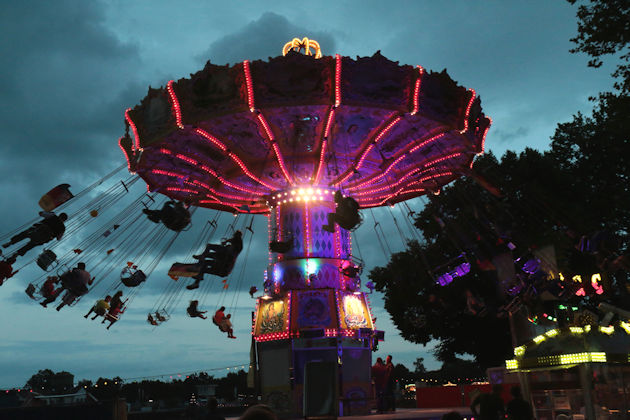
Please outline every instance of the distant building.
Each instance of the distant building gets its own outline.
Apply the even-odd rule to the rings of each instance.
[[[216,393],[217,384],[204,384],[200,385],[196,385],[197,392],[197,396],[200,398],[206,398],[213,397],[217,394]]]
[[[42,395],[34,394],[31,399],[25,402],[24,406],[36,406],[79,405],[92,403],[96,403],[98,400],[83,388],[79,388],[76,392],[67,394],[47,395]]]

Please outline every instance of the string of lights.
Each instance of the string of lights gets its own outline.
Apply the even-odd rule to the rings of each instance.
[[[164,373],[142,376],[120,378],[122,382],[128,383],[129,382],[137,382],[145,380],[164,378],[169,378],[169,380],[178,380],[187,379],[193,374],[205,372],[206,373],[211,372],[228,371],[236,372],[252,366],[248,364],[240,364],[228,366],[208,368],[206,369],[199,369],[188,371],[182,371],[171,373]],[[10,391],[25,392],[33,392],[29,389],[22,386],[14,386],[6,388],[0,390],[1,393],[3,391],[8,394]],[[119,381],[104,381],[102,385],[117,385]],[[98,388],[98,383],[94,385]]]

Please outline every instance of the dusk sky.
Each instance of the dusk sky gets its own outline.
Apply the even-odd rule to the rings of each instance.
[[[3,197],[0,212],[0,237],[38,215],[40,195],[59,183],[68,183],[75,194],[125,162],[116,141],[124,132],[124,110],[139,103],[150,86],[157,87],[200,70],[207,60],[219,65],[278,56],[285,42],[306,36],[320,42],[324,55],[371,56],[378,50],[389,59],[435,71],[445,69],[460,85],[475,89],[493,122],[485,146],[499,156],[507,150],[546,149],[558,123],[569,121],[577,111],[589,114],[593,106],[588,97],[611,88],[610,68],[588,69],[586,56],[568,53],[577,27],[574,7],[562,0],[511,1],[322,1],[316,2],[191,1],[48,1],[4,2],[0,11],[1,56],[0,99],[0,190]],[[169,321],[156,329],[145,323],[146,316],[171,280],[166,275],[167,266],[189,247],[204,222],[216,212],[200,208],[192,230],[181,237],[135,299],[122,320],[107,332],[102,324],[82,318],[99,296],[92,292],[73,307],[57,312],[51,307],[45,310],[23,293],[28,282],[42,274],[40,268],[25,269],[0,287],[0,317],[3,321],[0,346],[0,388],[20,387],[39,369],[65,370],[74,374],[76,380],[118,376],[128,378],[206,370],[249,363],[250,315],[255,303],[246,292],[250,285],[261,287],[267,256],[266,218],[259,216],[254,224],[255,235],[248,259],[239,258],[235,273],[246,263],[242,291],[231,290],[222,298],[218,284],[203,299],[202,308],[213,312],[220,303],[233,307],[236,340],[229,340],[208,320],[192,319],[185,316],[186,295]],[[423,356],[429,370],[440,367],[430,354],[431,348],[404,341],[393,326],[377,293],[371,298],[377,328],[387,332],[377,355],[393,354],[395,362],[413,368],[413,360]],[[356,234],[364,259],[369,262],[363,276],[365,281],[370,268],[389,261],[375,239],[373,223],[365,222]],[[388,212],[377,212],[389,234],[392,251],[401,250],[403,245]],[[411,208],[420,209],[421,199],[410,202]],[[219,237],[225,232],[225,225],[216,230]],[[121,170],[117,179],[129,177]],[[222,376],[226,369],[210,372]]]

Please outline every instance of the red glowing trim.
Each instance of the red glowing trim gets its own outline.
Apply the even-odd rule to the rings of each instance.
[[[276,158],[285,178],[289,184],[293,184],[285,164],[274,136],[267,122],[262,113],[258,113],[257,117],[263,128],[274,151]]]
[[[201,169],[205,172],[213,176],[229,187],[255,195],[259,198],[262,194],[262,193],[241,186],[237,184],[232,183],[222,177],[210,168],[202,164],[196,160],[179,153],[175,153],[167,149],[161,148],[158,152],[169,155],[186,162],[193,166],[197,169]]]
[[[327,121],[325,129],[324,138],[326,139],[329,137],[330,133],[331,126],[334,119],[335,108],[331,108],[329,112]]]
[[[434,160],[429,161],[423,166],[428,167],[429,167],[449,159],[463,155],[465,153],[459,152],[455,152],[448,155],[438,158],[432,159]]]
[[[379,206],[382,205],[393,198],[398,196],[412,193],[425,192],[426,192],[426,189],[422,188],[413,189],[409,190],[405,190],[410,186],[406,185],[397,190],[395,193],[391,194],[384,199],[379,203]],[[412,184],[416,184],[419,182],[416,182]]]
[[[467,106],[467,107],[464,118],[464,127],[463,129],[459,131],[461,135],[462,134],[468,130],[468,120],[471,107],[476,96],[476,93],[474,89],[470,89],[471,95],[471,97]]]
[[[356,166],[356,168],[357,170],[361,168],[365,159],[374,146],[374,144],[370,144],[365,150],[359,160]]]
[[[192,183],[198,186],[202,187],[216,195],[234,200],[247,202],[248,204],[251,200],[251,198],[242,196],[234,195],[228,193],[217,191],[212,188],[208,185],[197,180],[193,180]]]
[[[342,184],[348,180],[354,173],[354,171],[349,171],[342,179],[337,182],[332,184],[332,185],[336,187]]]
[[[366,185],[375,183],[376,182],[383,178],[392,170],[394,166],[404,159],[406,156],[407,158],[407,153],[404,153],[396,159],[389,165],[385,171],[378,175],[356,186],[350,188],[352,189],[359,188]]]
[[[121,137],[118,142],[119,147],[123,153],[127,162],[128,171],[131,173],[134,173],[131,168],[131,163],[127,152],[123,147],[121,143],[124,137]]]
[[[348,168],[342,178],[342,179],[334,182],[333,185],[337,186],[343,183],[348,179],[354,174],[356,170],[360,169],[369,152],[372,150],[373,146],[381,140],[402,118],[401,116],[398,116],[388,123],[384,128],[380,129],[378,134],[375,138],[366,148],[362,153],[355,165]]]
[[[359,184],[351,186],[347,189],[352,190],[358,189],[367,185],[371,185],[384,177],[392,170],[395,165],[399,163],[402,159],[408,155],[433,142],[445,135],[445,133],[441,133],[432,137],[413,147],[407,151],[402,152],[402,154],[392,163],[388,167],[385,172],[378,175],[372,177]],[[354,172],[350,172],[351,175]]]
[[[169,187],[165,190],[172,192],[178,192],[194,194],[198,194],[198,191],[194,190],[176,187]]]
[[[383,129],[381,131],[375,139],[374,144],[378,143],[384,136],[384,135],[388,133],[390,129],[396,125],[402,118],[401,116],[398,116],[393,120]]]
[[[485,149],[485,146],[486,136],[493,121],[492,120],[490,117],[487,117],[489,121],[489,123],[484,131],[482,138],[481,147],[480,151],[476,154],[478,155],[483,154]]]
[[[245,77],[247,93],[248,106],[251,112],[254,112],[255,108],[254,95],[253,84],[251,75],[249,59],[243,62],[243,66]]]
[[[177,126],[181,129],[185,128],[182,123],[182,117],[180,105],[176,95],[174,91],[173,85],[174,81],[170,80],[167,84],[167,89],[173,110]]]
[[[260,179],[250,172],[244,163],[232,152],[231,151],[228,155],[239,166],[247,176],[263,185],[268,188],[272,190],[274,190],[278,188],[276,188],[266,183]]]
[[[446,176],[450,176],[454,175],[452,172],[446,171],[447,172],[443,172],[431,175],[424,177],[419,180],[420,183],[424,182],[428,180]]]
[[[125,118],[127,122],[130,126],[134,135],[135,143],[135,150],[137,150],[141,149],[139,136],[136,125],[135,124],[132,120],[129,114],[131,110],[131,108],[127,108],[125,112]]]
[[[321,146],[320,155],[318,166],[314,180],[314,184],[318,186],[324,163],[326,148],[327,144],[327,140],[323,139]]]
[[[411,149],[410,148],[409,153],[413,153],[427,145],[434,142],[443,137],[446,133],[443,132],[430,138],[415,146]]]
[[[413,109],[410,115],[414,115],[418,112],[419,108],[419,95],[421,84],[421,79],[424,73],[424,68],[418,65],[417,67],[418,69],[419,74],[416,80],[414,89],[413,98]]]
[[[341,103],[341,78],[342,62],[342,58],[339,54],[335,54],[335,59],[335,107],[338,107]]]
[[[278,162],[283,173],[285,178],[289,184],[293,184],[290,177],[279,149],[278,145],[274,142],[272,145],[273,150],[276,155]]]
[[[305,233],[305,243],[304,241],[305,247],[304,248],[306,258],[309,258],[310,254],[309,253],[310,236],[309,223],[309,209],[308,202],[305,202],[304,205],[304,224],[303,229]],[[308,273],[307,274],[307,282],[309,282]],[[308,260],[307,263],[308,265]]]
[[[161,175],[169,176],[181,179],[186,179],[189,177],[180,174],[164,170],[156,169],[155,169],[148,171],[151,173]]]
[[[381,187],[359,192],[353,193],[353,196],[359,196],[370,195],[387,190],[391,190],[391,189],[396,187],[402,183],[408,178],[414,174],[420,171],[420,168],[415,168],[403,176],[395,183],[391,185],[388,185]]]
[[[211,142],[216,146],[220,148],[223,152],[227,151],[227,147],[220,141],[210,134],[204,130],[197,128],[193,130],[193,131]]]
[[[357,171],[361,167],[366,157],[376,143],[378,143],[389,131],[394,126],[402,119],[399,115],[381,130],[372,143],[365,149],[356,166]]]

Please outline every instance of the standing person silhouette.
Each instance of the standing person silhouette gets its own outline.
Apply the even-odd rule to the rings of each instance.
[[[498,384],[493,385],[491,393],[484,393],[476,397],[471,404],[470,408],[474,416],[480,420],[498,420],[504,418],[504,404],[502,398],[501,399],[502,386]]]
[[[386,359],[385,368],[387,373],[385,391],[385,411],[396,411],[395,402],[395,397],[394,393],[395,389],[394,366],[392,362],[392,356],[388,355]]]
[[[509,401],[506,407],[506,412],[508,420],[530,420],[534,419],[531,405],[523,399],[520,388],[517,386],[513,386],[510,390],[513,399]]]

